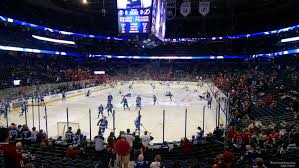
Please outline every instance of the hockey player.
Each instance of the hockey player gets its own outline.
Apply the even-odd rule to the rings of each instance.
[[[112,97],[111,93],[109,93],[107,100],[108,98],[108,104],[110,102],[111,103],[113,99],[113,95]]]
[[[138,95],[136,98],[136,110],[139,109],[141,109],[141,97]]]
[[[156,95],[153,95],[153,105],[156,105],[157,99]]]
[[[106,128],[107,130],[108,124],[108,120],[107,122],[106,116],[102,116],[104,117],[102,118],[98,121],[97,126],[99,126],[99,130],[98,134],[101,135],[103,135],[105,131]]]
[[[135,127],[136,129],[136,133],[137,131],[139,136],[140,134],[140,126],[142,126],[141,121],[141,115],[138,115],[134,122]]]
[[[86,94],[86,97],[90,97],[91,95],[91,93],[89,89]]]
[[[66,93],[63,91],[61,92],[62,96],[62,101],[66,101]]]
[[[111,102],[108,102],[107,105],[105,109],[107,109],[107,112],[109,117],[110,116],[110,113],[112,114],[113,106]],[[109,112],[110,112],[110,113]]]
[[[165,96],[169,96],[170,100],[171,102],[172,100],[172,96],[173,96],[171,92],[169,91],[167,91],[165,95]]]
[[[22,103],[21,107],[21,111],[20,116],[24,116],[22,115],[26,112],[27,108],[25,103],[26,102]]]
[[[121,100],[121,104],[123,104],[123,106],[124,110],[129,109],[130,111],[129,105],[128,107],[128,102],[126,98],[127,97],[123,97],[122,102]]]
[[[208,108],[212,109],[211,108],[212,98],[210,95],[207,99],[208,103]]]
[[[2,104],[0,107],[0,118],[3,114],[5,117],[6,112],[4,106]]]
[[[98,119],[100,114],[103,116],[103,114],[104,108],[102,104],[98,107]]]
[[[141,103],[141,97],[139,95],[136,97],[136,101],[140,101]]]
[[[44,96],[41,95],[40,98],[40,103],[43,105],[45,105]]]
[[[141,101],[136,100],[136,111],[137,109],[141,110]]]
[[[65,134],[65,139],[67,143],[72,144],[73,143],[74,133],[72,131],[72,127],[68,127],[68,130]]]

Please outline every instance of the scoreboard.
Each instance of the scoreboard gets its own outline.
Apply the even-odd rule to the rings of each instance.
[[[117,0],[118,16],[118,25],[119,33],[124,34],[128,34],[137,33],[135,34],[144,33],[150,33],[151,18],[152,12],[151,13],[152,0]]]
[[[118,16],[118,29],[120,34],[147,34],[154,37],[164,41],[165,37],[165,32],[166,12],[167,4],[166,0],[117,0]]]
[[[129,9],[120,9],[118,12],[118,17],[119,33],[125,34],[132,33],[150,33],[150,27],[151,13],[151,9],[149,8],[142,8],[144,9],[138,8],[131,8]]]

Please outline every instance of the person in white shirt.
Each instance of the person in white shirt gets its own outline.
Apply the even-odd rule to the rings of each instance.
[[[129,144],[132,149],[134,139],[135,139],[133,135],[131,134],[130,133],[130,129],[127,129],[127,134],[126,132],[125,137]]]
[[[105,144],[104,139],[101,135],[100,136],[96,136],[94,139],[95,145],[95,150],[99,152],[103,151],[105,149],[104,144]]]
[[[152,138],[149,134],[148,136],[148,132],[146,131],[145,131],[143,136],[141,136],[141,138],[142,144],[145,149],[149,147],[150,143],[150,142],[152,139]]]
[[[33,127],[31,133],[31,143],[36,143],[37,141],[37,136],[38,132],[35,127]]]
[[[160,164],[161,160],[161,156],[160,155],[156,155],[154,159],[154,163],[153,161],[150,165],[150,168],[160,168],[161,166],[161,162]]]

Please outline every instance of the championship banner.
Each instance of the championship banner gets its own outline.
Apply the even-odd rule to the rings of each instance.
[[[191,2],[188,0],[184,0],[184,3],[183,1],[180,7],[180,12],[184,17],[188,16],[191,12]]]
[[[176,15],[176,0],[167,0],[167,14],[166,16],[168,20],[172,20]]]
[[[209,13],[210,9],[210,1],[201,2],[200,0],[199,5],[199,13],[203,15],[204,16],[205,16]]]

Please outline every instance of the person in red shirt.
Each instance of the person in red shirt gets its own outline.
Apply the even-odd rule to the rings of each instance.
[[[181,145],[182,149],[182,151],[183,155],[188,156],[192,154],[192,145],[190,141],[186,138],[184,138]]]
[[[70,145],[67,150],[68,151],[65,151],[67,157],[72,158],[70,159],[74,159],[77,158],[80,154],[80,149],[76,146],[74,146]]]
[[[235,139],[237,132],[234,128],[235,127],[230,127],[229,131],[227,132],[227,136],[230,141],[231,143],[234,137]]]
[[[120,139],[115,143],[116,159],[118,163],[120,168],[125,167],[123,168],[128,168],[128,164],[130,160],[130,146],[128,142],[128,141],[125,140],[125,136],[122,134]]]
[[[3,168],[17,168],[23,166],[21,165],[23,164],[18,164],[17,162],[17,158],[19,158],[17,154],[15,145],[7,143],[9,142],[9,136],[8,129],[6,128],[0,128],[0,167]]]
[[[244,144],[247,145],[249,144],[251,137],[251,133],[247,130],[249,129],[245,129],[244,133],[242,135],[242,139]]]

